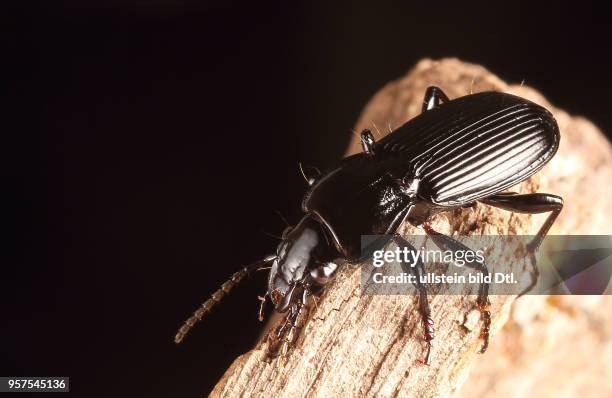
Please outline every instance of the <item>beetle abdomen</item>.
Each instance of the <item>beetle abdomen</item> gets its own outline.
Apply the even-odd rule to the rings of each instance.
[[[504,190],[526,179],[538,171],[556,152],[559,142],[558,127],[552,115],[545,109],[527,100],[508,94],[493,92],[486,92],[459,98],[427,112],[413,119],[381,141],[379,145],[383,151],[396,154],[407,159],[421,181],[420,197],[441,206],[456,206],[471,202]]]

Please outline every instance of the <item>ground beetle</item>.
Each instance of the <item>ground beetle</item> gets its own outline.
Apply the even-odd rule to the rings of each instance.
[[[376,143],[369,129],[361,133],[362,153],[345,158],[338,167],[326,173],[308,177],[309,189],[301,203],[305,215],[295,227],[286,229],[275,253],[237,272],[196,311],[178,331],[175,340],[178,344],[190,329],[243,278],[255,270],[270,269],[267,292],[261,301],[260,320],[265,300],[269,297],[277,312],[287,313],[285,318],[274,334],[285,352],[309,295],[317,293],[336,274],[339,258],[354,263],[361,259],[360,236],[364,235],[387,234],[398,246],[415,249],[395,232],[404,221],[422,227],[435,244],[444,250],[466,250],[462,244],[433,230],[426,221],[434,214],[472,205],[477,201],[507,210],[522,213],[551,213],[534,238],[527,246],[534,268],[531,288],[535,283],[537,274],[533,255],[563,207],[562,197],[544,193],[522,194],[502,191],[525,180],[542,168],[554,156],[559,144],[560,136],[556,122],[550,112],[542,107],[520,97],[500,92],[483,92],[449,100],[440,88],[431,86],[427,89],[421,113]],[[434,331],[425,287],[417,284],[424,337],[427,347],[424,361],[428,364]],[[484,342],[481,352],[485,351],[488,345],[490,318],[487,283],[482,283],[476,303],[483,321],[481,333]],[[466,264],[484,273],[488,272],[485,263]],[[423,264],[418,264],[410,270],[417,274],[423,272]]]

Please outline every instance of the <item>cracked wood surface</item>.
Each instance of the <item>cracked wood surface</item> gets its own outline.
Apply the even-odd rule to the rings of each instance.
[[[593,324],[602,324],[592,349],[597,349],[599,343],[612,357],[612,319],[601,314],[612,314],[612,301],[604,297],[587,298],[567,297],[557,300],[544,296],[523,297],[518,302],[528,303],[525,316],[513,306],[516,296],[496,296],[491,298],[492,308],[491,349],[484,355],[476,354],[481,345],[479,313],[474,308],[475,296],[430,296],[430,303],[437,332],[433,344],[431,366],[420,364],[426,350],[415,296],[361,296],[359,266],[346,264],[315,306],[311,305],[309,315],[292,349],[286,357],[271,361],[266,361],[267,343],[265,338],[252,350],[237,358],[210,394],[214,397],[259,396],[272,397],[392,397],[485,396],[489,391],[512,396],[528,395],[538,372],[547,371],[537,364],[554,364],[563,358],[570,359],[567,347],[560,355],[554,344],[568,344],[579,335],[588,335]],[[564,196],[566,205],[550,233],[593,234],[610,234],[612,227],[612,204],[606,191],[612,176],[610,168],[612,153],[610,145],[596,127],[582,118],[573,117],[549,104],[539,93],[525,86],[508,85],[482,67],[453,59],[421,61],[404,77],[383,87],[366,106],[355,129],[378,128],[382,134],[419,114],[426,86],[438,85],[452,98],[479,91],[492,90],[510,92],[540,103],[553,112],[559,124],[562,136],[559,152],[540,173],[512,190],[521,192],[547,192]],[[437,216],[432,223],[435,228],[448,234],[533,234],[546,215],[534,216],[510,213],[480,204],[472,209],[464,209]],[[567,367],[577,374],[611,375],[603,366],[605,360],[581,361],[582,368]],[[587,391],[601,392],[609,382],[582,377],[576,388],[592,383]],[[556,389],[542,390],[543,395],[560,391],[569,380],[557,380]],[[403,234],[423,234],[419,229],[406,225],[400,229]],[[356,139],[349,147],[348,154],[360,150]],[[538,318],[538,310],[545,310],[550,307],[547,316]],[[598,195],[580,195],[596,187]],[[537,342],[553,340],[552,346],[547,348]],[[520,350],[516,352],[508,348],[517,343]],[[473,367],[478,378],[468,377]],[[537,357],[528,356],[531,349],[537,351]],[[581,344],[586,356],[590,352]],[[556,327],[565,327],[561,334]],[[489,259],[491,268],[497,265]],[[583,305],[590,298],[590,306]]]

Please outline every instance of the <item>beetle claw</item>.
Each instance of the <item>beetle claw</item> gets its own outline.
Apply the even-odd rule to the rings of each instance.
[[[422,360],[418,361],[423,365],[430,366],[431,360],[430,362],[430,358],[431,350],[432,346],[431,344],[428,340],[427,345],[427,350],[425,356]]]

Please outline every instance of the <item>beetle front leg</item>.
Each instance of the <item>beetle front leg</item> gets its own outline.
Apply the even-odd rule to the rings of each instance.
[[[426,91],[425,94],[422,107],[422,113],[432,109],[436,108],[443,102],[447,102],[450,100],[443,91],[439,87],[435,86],[429,86]]]
[[[268,356],[271,357],[275,357],[279,355],[282,357],[286,356],[291,346],[297,338],[297,331],[301,328],[300,321],[305,309],[307,308],[306,304],[308,297],[310,294],[309,285],[303,284],[302,297],[295,303],[291,305],[287,314],[284,318],[282,323],[276,328],[273,334],[275,341],[271,341]]]
[[[401,262],[401,266],[404,271],[413,274],[416,280],[415,285],[419,293],[419,312],[421,316],[421,323],[423,328],[424,338],[427,344],[427,349],[423,364],[430,365],[431,342],[435,336],[435,332],[433,319],[431,317],[431,310],[428,301],[428,293],[425,286],[421,282],[421,276],[425,273],[423,261],[419,258],[414,266],[408,266],[403,262]],[[416,250],[412,245],[399,235],[394,235],[393,240],[401,250],[405,247],[410,251],[416,252]]]
[[[287,328],[283,336],[279,336],[281,340],[280,353],[282,357],[286,356],[297,337],[297,332],[300,327],[300,319],[303,314],[303,310],[307,307],[303,304],[299,302],[292,310],[290,314],[288,315],[288,319],[286,324]]]
[[[476,303],[481,315],[483,321],[483,325],[480,336],[483,340],[483,345],[479,353],[483,353],[487,350],[489,343],[489,338],[491,321],[490,304],[488,296],[489,283],[483,281],[479,286],[479,290]],[[470,250],[469,248],[457,241],[432,229],[428,223],[423,223],[423,227],[428,236],[433,240],[436,245],[443,250],[449,250],[453,252]],[[484,262],[475,261],[473,262],[466,262],[465,266],[479,271],[484,275],[490,274]]]

